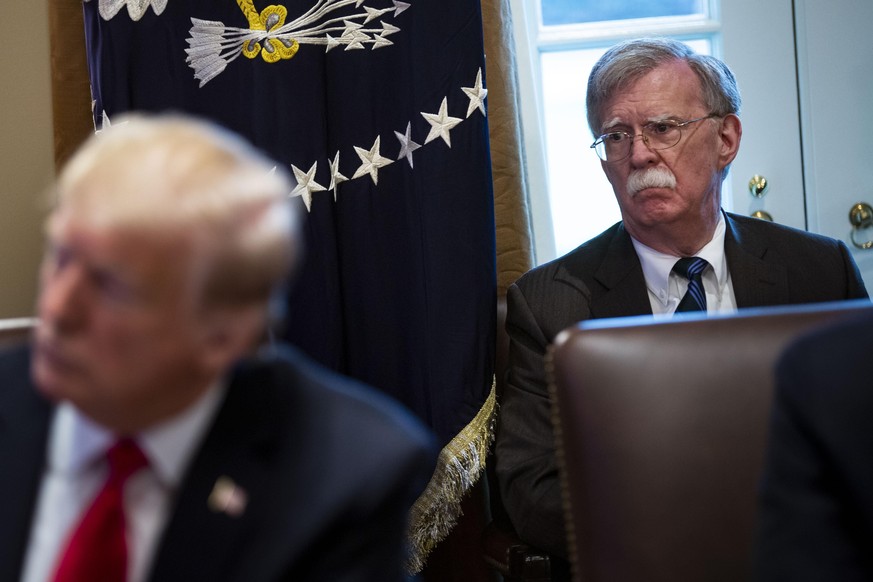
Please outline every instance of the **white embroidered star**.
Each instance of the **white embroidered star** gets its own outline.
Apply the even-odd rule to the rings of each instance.
[[[440,136],[446,144],[451,147],[449,131],[464,120],[447,115],[447,100],[445,97],[437,114],[423,113],[420,114],[431,124],[431,128],[425,141],[425,145]]]
[[[311,210],[312,192],[323,191],[327,189],[315,181],[315,175],[317,167],[316,161],[306,173],[295,166],[291,166],[294,176],[297,181],[297,185],[291,193],[292,196],[302,196],[308,212]]]
[[[329,189],[333,190],[335,202],[337,199],[337,186],[341,183],[348,180],[348,178],[339,172],[339,152],[338,150],[333,160],[330,164],[331,181]]]
[[[381,156],[379,152],[380,146],[380,136],[377,136],[373,146],[369,151],[363,148],[356,146],[353,147],[363,163],[353,175],[353,179],[357,178],[366,174],[369,174],[374,184],[378,184],[378,170],[394,162],[391,160]]]
[[[395,17],[410,7],[410,4],[402,1],[394,0],[393,3],[395,7]]]
[[[399,160],[405,157],[407,160],[411,168],[413,168],[413,152],[421,147],[421,145],[411,140],[411,122],[408,122],[405,134],[396,131],[394,132],[401,144],[401,148],[397,158]]]
[[[487,95],[488,90],[482,87],[482,71],[480,67],[478,71],[474,87],[462,87],[463,92],[469,97],[470,101],[466,115],[467,119],[478,108],[485,116],[485,111],[484,100]]]

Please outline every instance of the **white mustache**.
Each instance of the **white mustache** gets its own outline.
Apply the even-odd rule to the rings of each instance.
[[[676,179],[673,173],[669,170],[665,168],[650,168],[645,170],[635,170],[630,173],[627,180],[627,187],[628,193],[632,196],[647,188],[667,188],[671,189],[676,187]]]

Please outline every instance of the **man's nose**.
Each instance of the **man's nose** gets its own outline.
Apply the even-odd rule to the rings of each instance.
[[[631,163],[635,166],[640,166],[647,165],[657,160],[658,156],[650,146],[649,141],[644,133],[640,133],[633,136],[630,141],[630,155]]]
[[[85,288],[85,274],[80,267],[73,265],[67,265],[61,268],[48,267],[41,278],[41,287],[38,304],[39,317],[44,324],[48,324],[59,329],[71,329],[80,324],[86,315],[86,304],[84,300]]]

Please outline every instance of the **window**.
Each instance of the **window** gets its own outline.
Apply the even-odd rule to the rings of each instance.
[[[522,114],[528,163],[536,259],[539,264],[566,253],[620,219],[613,192],[601,169],[599,159],[589,147],[594,140],[587,125],[585,106],[586,83],[591,67],[608,47],[621,40],[642,36],[670,36],[686,42],[697,52],[719,55],[720,49],[720,27],[715,0],[511,0],[515,30],[522,98]],[[727,186],[724,190],[724,206],[731,206]]]
[[[597,1],[575,0],[541,0],[542,24],[548,26],[588,23],[646,18],[657,18],[675,16],[707,16],[703,0],[601,0]]]

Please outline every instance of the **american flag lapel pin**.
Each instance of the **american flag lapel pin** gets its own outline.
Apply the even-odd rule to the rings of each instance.
[[[208,505],[211,510],[217,513],[224,513],[231,517],[240,517],[244,513],[247,503],[247,494],[245,490],[239,486],[230,478],[226,476],[221,476],[216,481],[208,500]]]

